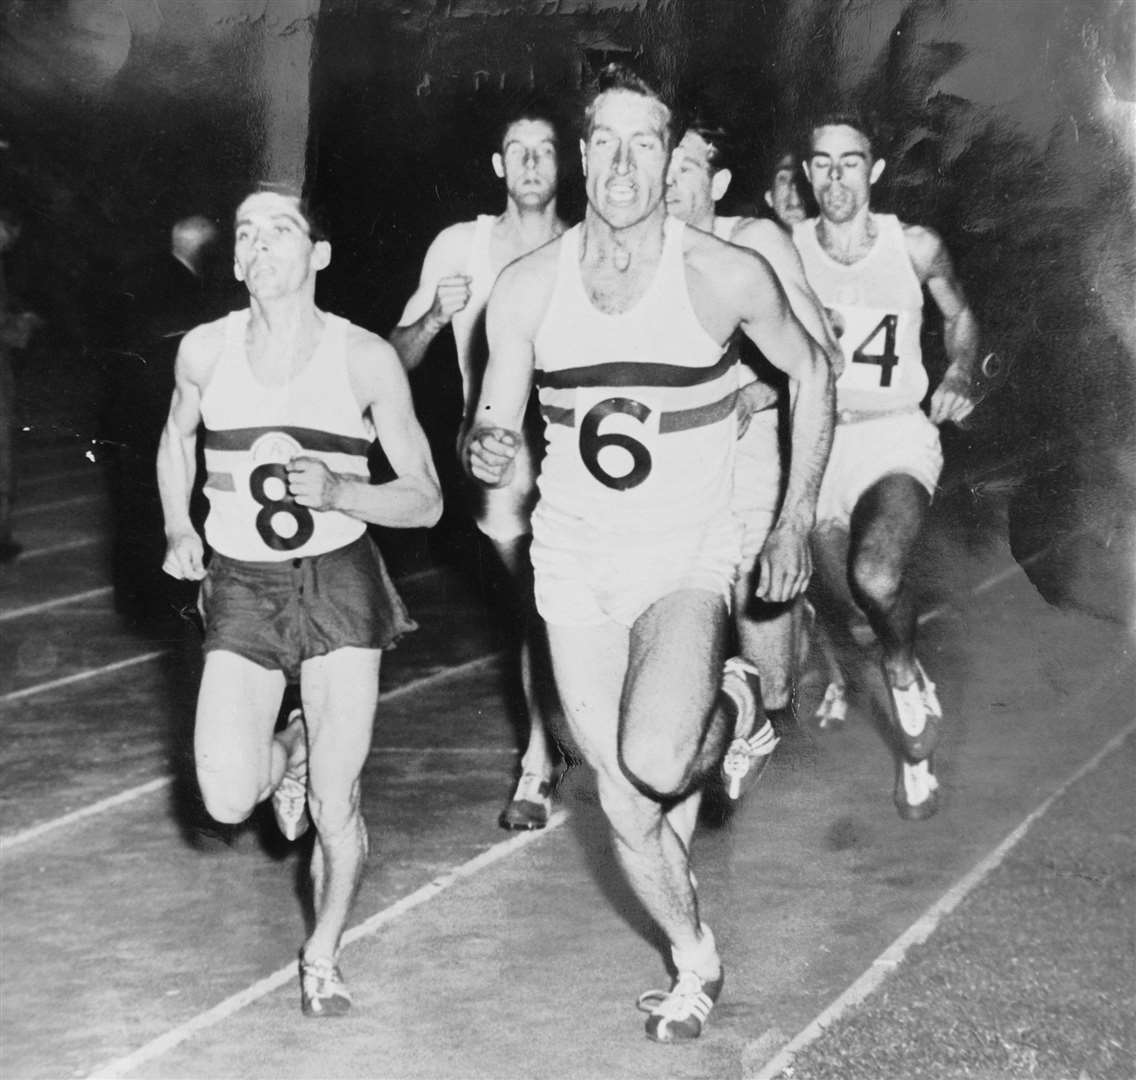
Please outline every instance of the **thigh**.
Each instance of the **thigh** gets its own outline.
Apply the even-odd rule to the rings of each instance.
[[[578,750],[593,768],[610,776],[620,776],[617,740],[620,704],[627,668],[628,630],[620,625],[610,622],[591,626],[546,624],[555,681],[570,735]]]
[[[693,757],[703,741],[718,694],[725,647],[727,623],[726,605],[719,594],[702,590],[682,590],[659,599],[639,617],[631,630],[628,669],[623,698],[621,742],[647,740],[662,753]]]
[[[851,560],[854,565],[865,561],[903,569],[907,566],[925,520],[930,500],[928,492],[916,478],[907,474],[895,473],[883,477],[866,490],[857,502],[850,525],[849,539]]]
[[[237,654],[223,650],[213,650],[206,655],[198,697],[194,737],[195,755],[199,776],[213,778],[218,784],[259,789],[266,782],[270,768],[273,732],[285,683],[283,672],[263,667]]]
[[[380,650],[345,647],[304,661],[301,667],[301,692],[307,729],[309,781],[313,795],[322,802],[348,794],[360,776],[370,748],[379,694],[379,679],[382,654]]]

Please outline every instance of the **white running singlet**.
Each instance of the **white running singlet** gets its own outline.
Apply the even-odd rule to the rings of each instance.
[[[346,546],[364,533],[365,523],[339,511],[316,511],[299,505],[287,492],[286,464],[295,457],[308,456],[322,460],[331,471],[367,477],[367,450],[374,438],[373,429],[363,416],[350,384],[346,356],[346,337],[352,324],[326,312],[324,331],[309,361],[292,381],[280,386],[266,386],[256,378],[248,362],[245,341],[250,311],[246,309],[227,315],[223,350],[201,398],[207,476],[204,489],[211,505],[204,529],[208,544],[223,555],[244,561],[279,561],[321,554]]]
[[[485,311],[497,274],[493,271],[490,260],[490,247],[493,226],[497,219],[491,215],[479,215],[475,222],[468,262],[464,272],[470,276],[470,299],[464,308],[453,315],[451,322],[463,386],[464,401],[467,410],[474,407],[479,381],[487,360],[487,349],[484,327]]]
[[[561,236],[556,285],[535,340],[536,379],[548,446],[539,481],[540,500],[533,518],[534,535],[549,544],[564,543],[563,530],[628,539],[660,538],[675,530],[688,530],[729,511],[737,427],[735,415],[738,369],[733,354],[707,334],[691,305],[686,282],[683,243],[685,224],[668,217],[662,256],[647,292],[628,312],[607,315],[596,308],[585,290],[580,271],[580,225]]]
[[[830,315],[845,358],[844,370],[836,384],[838,409],[889,412],[918,406],[928,389],[928,376],[922,361],[920,339],[923,305],[922,288],[910,260],[902,225],[894,215],[872,214],[879,231],[868,255],[849,266],[833,260],[821,247],[816,234],[817,218],[809,219],[794,227],[793,238],[799,251],[808,281]]]

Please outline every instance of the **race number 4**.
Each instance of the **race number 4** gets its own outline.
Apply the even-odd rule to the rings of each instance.
[[[879,365],[880,371],[880,387],[891,387],[892,373],[899,360],[895,350],[896,331],[898,315],[889,314],[882,317],[878,323],[853,352],[852,363]],[[866,352],[867,348],[879,339],[883,334],[883,352]]]
[[[641,423],[646,423],[651,414],[651,409],[641,402],[629,398],[611,397],[598,402],[584,416],[579,427],[579,448],[582,461],[592,476],[603,485],[621,492],[636,487],[646,480],[652,470],[652,458],[647,446],[633,437],[622,432],[610,431],[601,434],[599,429],[604,420],[618,414],[629,415]],[[605,462],[600,462],[601,453],[614,449],[623,450],[629,457],[629,469],[617,473],[610,470],[612,454],[605,455]]]
[[[261,507],[254,521],[257,532],[268,547],[275,551],[291,551],[300,547],[310,539],[314,531],[314,519],[309,509],[296,503],[287,490],[287,469],[283,463],[266,463],[258,466],[249,474],[250,495]]]

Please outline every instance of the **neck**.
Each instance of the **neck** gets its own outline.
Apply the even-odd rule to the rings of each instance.
[[[593,265],[610,264],[620,271],[625,271],[636,265],[655,263],[662,251],[664,240],[663,226],[666,219],[665,205],[660,203],[648,216],[633,224],[623,228],[613,227],[589,206],[585,212],[582,250],[587,261]]]
[[[520,240],[522,245],[531,250],[558,235],[562,231],[555,198],[541,208],[526,208],[520,206],[510,197],[501,219],[509,230]]]
[[[250,295],[250,330],[255,335],[266,335],[273,338],[298,341],[306,332],[319,323],[321,316],[311,295],[294,295],[262,299]]]
[[[845,222],[836,223],[821,215],[818,219],[817,230],[822,243],[833,250],[852,251],[862,247],[873,239],[875,234],[875,226],[869,208],[865,207],[851,219]]]

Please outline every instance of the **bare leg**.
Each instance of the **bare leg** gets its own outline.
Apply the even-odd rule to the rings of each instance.
[[[316,923],[303,949],[304,958],[333,961],[357,890],[368,851],[368,837],[361,810],[360,775],[369,751],[378,696],[381,651],[345,647],[304,662],[301,683],[309,743],[309,809],[318,835],[311,866]]]

